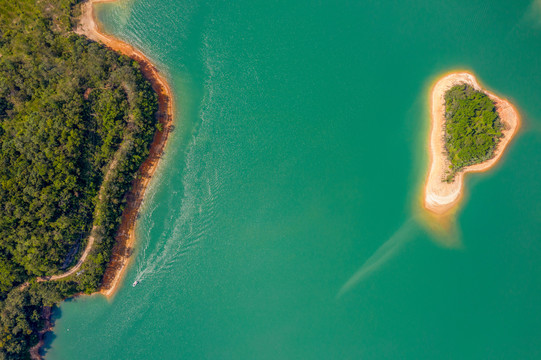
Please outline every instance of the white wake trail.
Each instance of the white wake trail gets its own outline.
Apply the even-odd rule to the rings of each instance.
[[[199,114],[200,123],[187,148],[185,164],[182,179],[183,196],[178,202],[181,208],[175,208],[175,203],[169,204],[172,208],[169,220],[149,255],[145,249],[140,267],[137,272],[136,279],[137,282],[165,271],[180,257],[184,255],[205,236],[211,226],[215,211],[216,202],[221,190],[221,175],[215,167],[217,161],[212,141],[212,131],[213,121],[217,115],[214,108],[215,84],[214,79],[216,68],[222,65],[218,62],[213,60],[209,54],[209,46],[205,37],[203,53],[206,68],[207,78],[204,83],[205,93],[201,101],[202,105]]]

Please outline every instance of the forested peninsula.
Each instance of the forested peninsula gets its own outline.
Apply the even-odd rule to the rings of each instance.
[[[149,153],[149,147],[159,126],[156,117],[158,106],[157,96],[137,62],[73,32],[81,8],[77,0],[0,0],[0,359],[24,359],[30,356],[29,349],[37,343],[51,306],[76,293],[91,293],[98,290],[111,255],[117,231],[126,202],[126,193],[140,176],[139,168]]]
[[[448,214],[457,206],[462,196],[464,175],[469,172],[479,172],[488,170],[500,159],[505,149],[519,128],[520,120],[518,113],[511,103],[483,89],[478,83],[473,74],[466,72],[457,72],[443,76],[433,86],[431,96],[431,129],[429,143],[430,164],[424,192],[424,207],[432,213],[438,215]]]

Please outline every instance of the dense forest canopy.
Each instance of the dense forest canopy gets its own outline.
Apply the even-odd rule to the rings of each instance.
[[[465,167],[483,162],[493,157],[495,149],[502,135],[501,131],[503,127],[493,101],[485,94],[466,84],[451,87],[445,94],[445,147],[450,165],[448,176],[445,180],[449,182],[453,181],[455,174]]]
[[[51,305],[76,292],[91,292],[97,289],[110,254],[124,201],[124,196],[146,154],[155,130],[156,95],[142,75],[137,63],[72,32],[77,0],[0,0],[0,302],[0,358],[24,358],[29,345],[36,342],[42,305]],[[38,276],[47,276],[63,272],[76,262],[92,229],[96,245],[79,273],[65,280],[46,284],[32,282]],[[22,291],[18,287],[27,280],[32,283]]]

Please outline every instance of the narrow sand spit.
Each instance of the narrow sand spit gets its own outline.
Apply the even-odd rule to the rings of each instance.
[[[454,72],[446,75],[436,82],[432,89],[431,108],[431,128],[429,144],[430,162],[430,168],[424,191],[424,208],[437,215],[447,214],[457,206],[462,196],[463,190],[464,175],[469,172],[483,172],[491,168],[501,157],[505,149],[519,128],[520,118],[518,113],[511,103],[482,88],[473,74],[466,72]],[[452,87],[460,84],[467,84],[480,91],[484,92],[494,101],[501,120],[504,125],[503,136],[497,147],[493,158],[482,163],[470,166],[465,168],[455,176],[455,180],[451,184],[442,181],[448,168],[448,162],[444,147],[444,124],[445,106],[444,93]]]
[[[113,295],[118,286],[128,264],[135,238],[135,225],[140,206],[146,189],[156,169],[166,144],[173,120],[173,101],[172,92],[168,83],[146,56],[132,46],[102,32],[99,28],[94,13],[93,4],[101,2],[112,2],[116,0],[89,0],[82,4],[82,13],[77,31],[78,33],[98,42],[139,62],[143,74],[150,82],[158,95],[158,121],[163,125],[163,131],[157,131],[152,142],[149,155],[139,169],[139,177],[133,181],[131,190],[127,196],[127,203],[123,213],[121,223],[118,230],[116,242],[111,260],[105,272],[100,292],[108,297]]]

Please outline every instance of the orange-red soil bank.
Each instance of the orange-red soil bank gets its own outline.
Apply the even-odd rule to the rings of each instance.
[[[163,131],[157,131],[152,142],[149,155],[139,170],[139,176],[133,182],[131,191],[127,194],[127,204],[123,213],[121,223],[118,230],[116,242],[111,260],[106,270],[100,292],[107,296],[113,295],[119,285],[128,264],[135,240],[135,225],[140,206],[146,189],[156,169],[166,144],[169,133],[172,128],[173,114],[173,101],[171,88],[166,80],[144,54],[130,45],[100,31],[94,14],[93,4],[100,2],[111,2],[115,0],[89,0],[82,5],[82,14],[77,32],[86,36],[91,39],[102,43],[110,48],[123,54],[139,62],[143,74],[150,82],[158,95],[158,120],[162,125]]]

